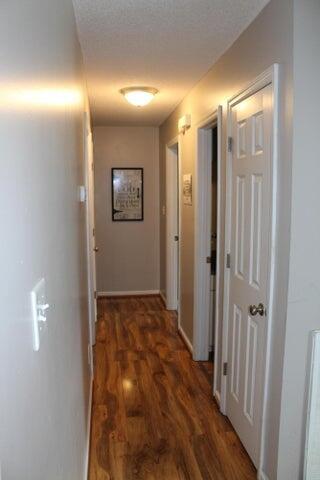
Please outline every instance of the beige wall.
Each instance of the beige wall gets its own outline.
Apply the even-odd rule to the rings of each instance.
[[[281,63],[281,88],[283,93],[280,104],[280,150],[278,240],[281,253],[277,267],[277,277],[275,307],[275,322],[272,341],[271,366],[271,373],[269,381],[269,404],[267,415],[268,440],[264,450],[264,471],[271,480],[277,479],[277,452],[278,446],[282,375],[283,348],[285,331],[290,220],[288,213],[290,207],[291,187],[292,111],[292,93],[293,71],[292,61],[293,45],[293,0],[272,0],[256,19],[187,96],[160,128],[160,206],[165,205],[165,145],[178,134],[177,127],[178,119],[185,114],[191,114],[192,126],[181,139],[182,173],[194,173],[194,165],[196,125],[219,106],[223,105],[223,134],[222,145],[226,146],[226,108],[227,100],[274,63]],[[193,338],[194,224],[194,209],[182,205],[181,221],[181,325],[191,342]],[[160,223],[161,243],[161,289],[165,290],[165,216],[161,215]],[[224,199],[226,149],[223,147],[222,162],[222,195]],[[223,210],[221,229],[222,234],[221,243],[224,244],[224,212]],[[221,262],[221,272],[224,268],[223,256]],[[222,310],[217,321],[221,322]]]
[[[97,288],[99,292],[147,291],[154,290],[159,290],[159,157],[158,128],[150,127],[99,127],[94,127],[95,197],[96,241],[99,248],[99,252],[96,257],[97,261]],[[112,222],[111,207],[111,167],[129,167],[144,167],[144,222]]]
[[[1,59],[0,112],[0,222],[1,226],[0,277],[0,460],[3,480],[68,480],[85,478],[86,449],[88,434],[87,425],[90,372],[88,364],[88,325],[85,214],[85,205],[78,202],[78,185],[84,184],[83,129],[84,94],[82,74],[82,62],[71,0],[12,0],[1,2],[0,29]],[[33,352],[30,291],[43,276],[46,281],[47,299],[50,305],[39,351]],[[78,92],[79,96],[75,104],[61,102],[60,92],[66,89]],[[41,92],[43,88],[49,91],[47,103]],[[60,105],[53,104],[58,97]],[[28,95],[19,95],[26,90]]]

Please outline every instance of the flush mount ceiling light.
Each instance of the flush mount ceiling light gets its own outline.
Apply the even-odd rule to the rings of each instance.
[[[135,106],[140,107],[145,106],[150,103],[154,96],[158,93],[157,89],[150,87],[127,87],[129,88],[124,88],[119,91],[126,99],[129,103]]]

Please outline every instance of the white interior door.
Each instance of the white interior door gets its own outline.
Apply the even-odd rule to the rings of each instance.
[[[87,177],[87,234],[88,256],[88,272],[89,280],[88,278],[89,298],[89,308],[91,333],[91,342],[93,346],[95,343],[95,324],[97,317],[96,288],[96,260],[95,256],[96,252],[95,235],[94,203],[94,180],[93,157],[93,147],[92,134],[89,128],[87,128],[86,135]]]
[[[272,104],[272,87],[269,85],[231,108],[232,137],[231,250],[228,345],[227,414],[252,460],[257,467],[259,460],[262,418],[264,374],[266,358],[267,325],[268,319],[266,304],[269,290],[268,281],[270,258],[269,240],[270,236],[271,186]]]
[[[179,306],[179,185],[178,148],[177,143],[169,147],[167,145],[166,162],[166,229],[167,233],[166,258],[166,305],[168,310],[178,310]]]

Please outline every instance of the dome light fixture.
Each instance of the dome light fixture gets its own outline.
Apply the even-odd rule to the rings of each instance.
[[[143,87],[137,86],[139,87],[135,87],[121,88],[120,92],[126,99],[129,103],[133,105],[138,107],[142,107],[147,105],[151,102],[154,97],[158,92],[158,90],[154,88],[150,87]]]

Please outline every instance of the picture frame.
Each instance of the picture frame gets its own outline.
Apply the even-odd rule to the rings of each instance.
[[[144,189],[143,168],[139,167],[115,167],[111,169],[112,206],[112,221],[117,222],[144,221]]]
[[[183,201],[184,205],[192,206],[192,174],[184,174],[183,177],[183,189],[182,187],[183,193]]]

